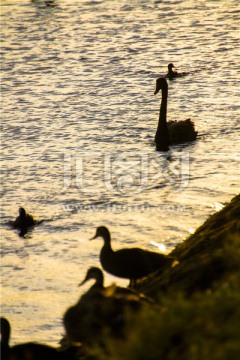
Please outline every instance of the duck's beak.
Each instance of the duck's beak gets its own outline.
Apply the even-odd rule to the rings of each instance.
[[[87,279],[88,281],[87,276],[82,282],[78,284],[79,287],[86,283]]]
[[[89,239],[89,240],[93,240],[97,238],[98,237],[98,233],[96,232],[95,236]]]

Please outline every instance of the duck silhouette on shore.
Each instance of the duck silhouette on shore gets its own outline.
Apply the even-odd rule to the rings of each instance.
[[[20,344],[10,347],[9,340],[10,342],[11,329],[10,322],[4,317],[0,317],[1,339],[1,360],[75,360],[71,355],[66,353],[67,352],[62,352],[48,345],[31,342]]]
[[[197,136],[197,131],[195,130],[195,126],[193,122],[189,119],[182,121],[173,121],[167,122],[167,110],[168,88],[168,84],[165,78],[160,77],[156,81],[156,88],[154,94],[155,96],[161,89],[162,93],[162,97],[160,107],[159,118],[157,130],[155,136],[156,150],[161,151],[168,151],[170,145],[175,144],[179,144],[196,140]]]
[[[130,310],[133,312],[138,311],[142,305],[150,304],[150,300],[139,294],[133,290],[117,286],[114,284],[104,288],[104,278],[102,270],[96,267],[91,267],[87,272],[85,279],[79,284],[81,286],[90,280],[94,280],[94,283],[87,292],[83,294],[77,303],[69,308],[65,313],[63,317],[63,322],[66,334],[66,337],[71,344],[81,343],[83,346],[98,342],[100,344],[103,333],[108,329],[113,336],[120,337],[123,335],[126,320],[125,316],[126,312]]]
[[[94,278],[95,280],[94,284],[90,287],[88,291],[81,296],[77,303],[69,307],[65,312],[63,316],[63,323],[65,330],[65,339],[70,345],[75,344],[79,344],[80,347],[84,344],[91,344],[97,341],[100,341],[102,325],[103,321],[101,315],[101,303],[104,297],[103,292],[103,278],[102,274],[98,274],[94,277],[90,277],[89,278],[87,274],[85,278],[79,285],[80,287],[82,285],[91,278]]]
[[[106,296],[113,296],[117,298],[121,298],[122,297],[126,299],[133,300],[137,300],[135,301],[142,300],[150,303],[153,301],[152,300],[139,293],[133,289],[118,286],[115,284],[109,285],[108,287],[104,287],[104,277],[103,272],[100,268],[96,267],[90,267],[88,271],[87,272],[85,279],[78,285],[81,286],[90,280],[95,280],[95,282],[92,286],[90,290],[90,292],[100,291]]]
[[[114,251],[111,246],[111,236],[109,230],[105,226],[101,226],[97,228],[95,236],[91,240],[95,239],[99,237],[103,238],[104,244],[100,252],[100,262],[104,270],[113,275],[119,277],[129,279],[132,285],[134,285],[135,281],[144,277],[167,266],[171,266],[175,259],[166,255],[141,249],[142,248],[126,248]]]

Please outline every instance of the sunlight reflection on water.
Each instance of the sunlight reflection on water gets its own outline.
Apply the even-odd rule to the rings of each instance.
[[[239,121],[237,83],[239,68],[237,61],[238,27],[239,22],[238,1],[203,1],[199,4],[194,1],[119,1],[76,1],[58,0],[55,7],[47,7],[44,1],[8,1],[2,2],[2,53],[2,96],[3,100],[2,133],[2,311],[13,322],[13,343],[30,339],[56,344],[63,332],[61,317],[63,313],[89,285],[79,289],[77,285],[84,278],[87,267],[99,264],[98,256],[102,241],[89,242],[99,224],[108,226],[112,234],[114,248],[125,246],[140,246],[156,251],[156,242],[169,251],[185,238],[212,213],[239,191],[239,156],[237,152],[239,144]],[[168,154],[156,153],[153,142],[158,120],[159,98],[153,95],[156,77],[166,74],[168,62],[173,62],[179,71],[191,73],[189,75],[169,82],[168,118],[176,120],[192,117],[200,136],[195,143],[173,147]],[[27,239],[19,238],[17,232],[7,224],[15,218],[20,204],[44,222],[29,233]],[[107,275],[106,282],[126,282]]]

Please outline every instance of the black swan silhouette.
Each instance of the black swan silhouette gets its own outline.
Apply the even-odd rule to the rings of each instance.
[[[156,149],[159,151],[169,151],[169,144],[178,144],[196,140],[197,135],[197,131],[195,131],[194,123],[189,119],[182,121],[171,121],[167,123],[167,109],[168,87],[167,80],[161,77],[156,80],[156,89],[154,93],[155,96],[162,89],[162,98],[160,107],[159,120],[157,129],[155,137]]]

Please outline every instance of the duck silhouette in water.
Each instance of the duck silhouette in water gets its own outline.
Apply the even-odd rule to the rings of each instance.
[[[104,241],[104,244],[100,252],[100,261],[102,266],[104,270],[113,275],[119,277],[129,279],[132,281],[132,285],[138,279],[145,277],[150,274],[172,264],[175,259],[160,253],[153,252],[139,248],[126,248],[114,251],[111,246],[111,238],[109,230],[105,226],[101,226],[97,228],[95,236],[91,240],[95,239],[98,237],[102,237]]]
[[[171,80],[175,78],[184,76],[190,74],[187,72],[182,72],[180,73],[176,71],[172,71],[174,70],[172,69],[176,67],[172,64],[174,63],[170,63],[169,65],[168,63],[168,72],[165,77],[165,78],[169,78],[167,79]]]
[[[10,347],[9,343],[11,331],[11,327],[9,322],[6,318],[2,317],[0,318],[1,330],[1,360],[74,360],[73,357],[65,352],[61,352],[54,348],[46,345],[37,343],[31,342],[20,344]]]
[[[38,221],[34,219],[32,215],[27,213],[25,209],[22,207],[20,207],[19,210],[19,215],[12,224],[14,228],[19,229],[20,231],[19,235],[22,236],[23,236],[27,233],[29,228],[33,227],[33,226],[41,224],[44,221],[42,220]]]
[[[27,213],[25,209],[22,207],[20,207],[19,210],[19,215],[15,220],[13,224],[14,227],[17,228],[21,229],[25,229],[29,227],[34,226],[36,223],[36,219],[35,221],[32,215]]]
[[[181,76],[177,71],[172,71],[174,70],[172,69],[176,67],[172,64],[174,63],[170,63],[169,65],[168,63],[168,72],[166,76],[165,77],[170,79],[174,79],[173,78]]]
[[[162,89],[162,96],[159,115],[159,120],[157,130],[155,136],[156,149],[159,151],[168,151],[170,145],[174,144],[178,144],[196,140],[197,135],[197,131],[195,131],[195,127],[193,122],[189,119],[182,121],[171,121],[167,123],[167,107],[168,91],[168,87],[167,80],[161,77],[156,80],[156,88],[154,94],[155,96]]]

